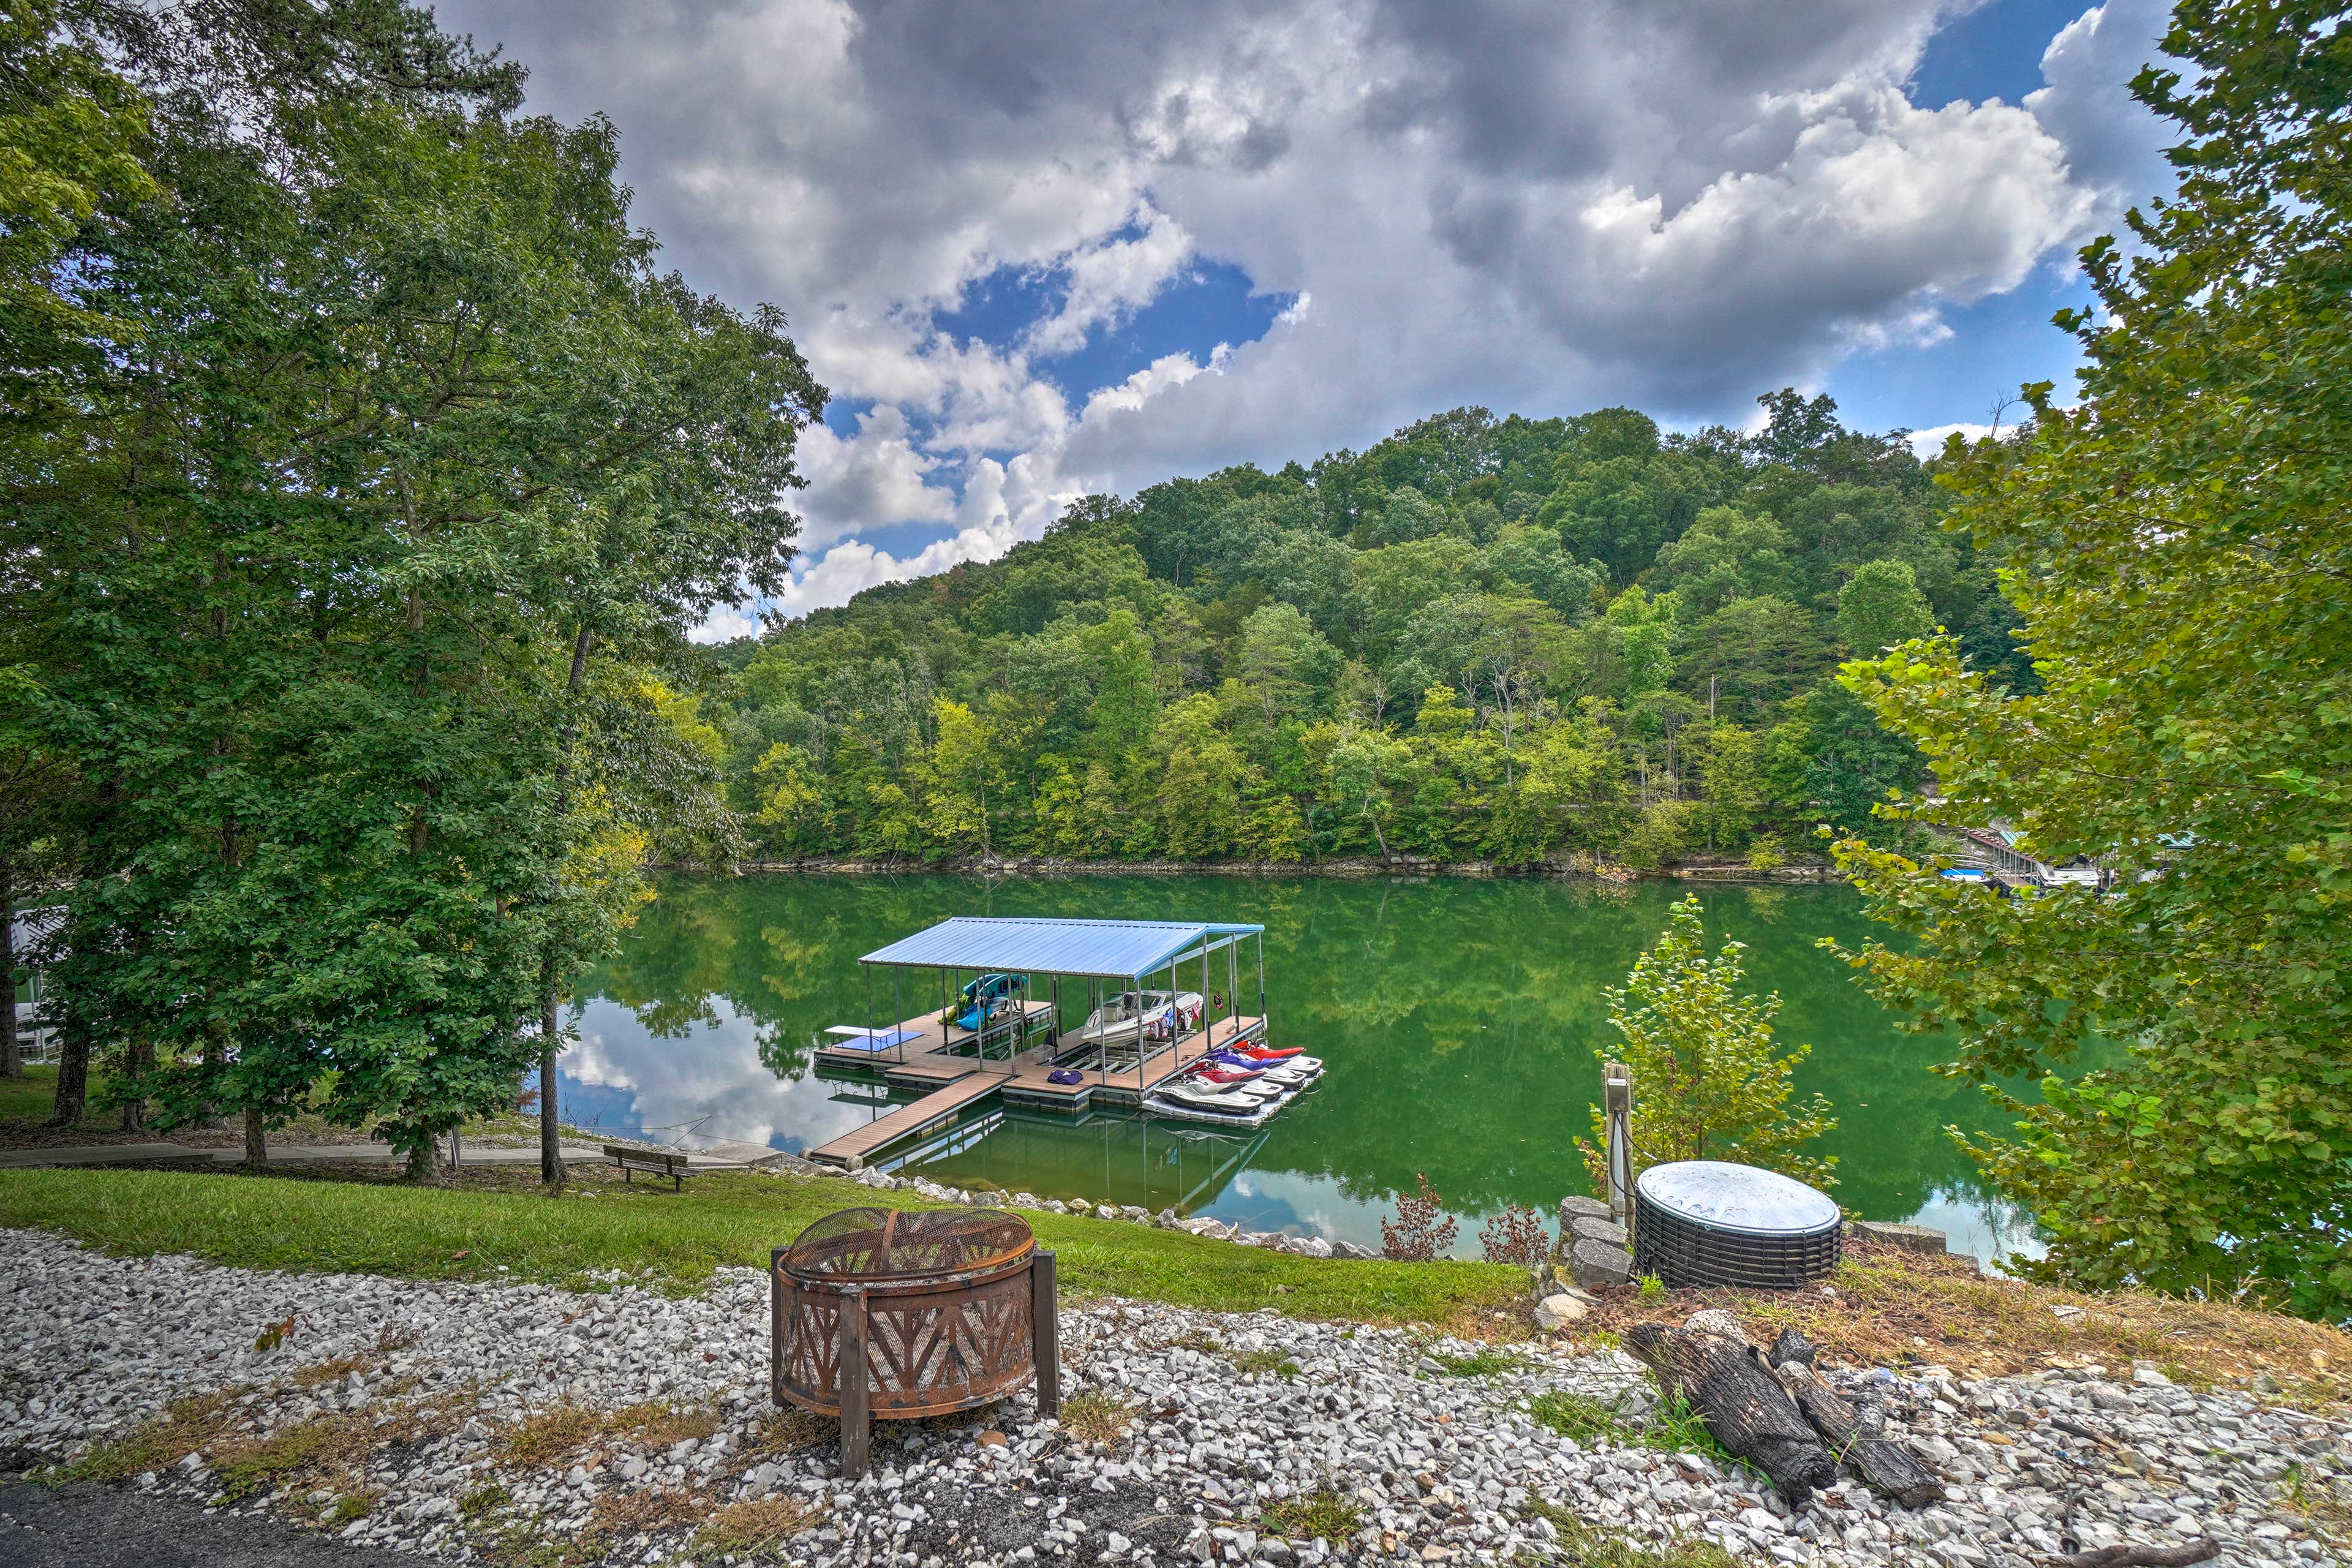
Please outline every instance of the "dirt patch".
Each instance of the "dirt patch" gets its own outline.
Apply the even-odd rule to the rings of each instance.
[[[1753,1340],[1768,1344],[1784,1326],[1796,1328],[1834,1363],[1886,1367],[1933,1363],[1969,1376],[2003,1375],[2052,1367],[2153,1365],[2176,1381],[2194,1385],[2241,1384],[2266,1378],[2278,1402],[2318,1410],[2352,1401],[2352,1334],[2303,1320],[2223,1302],[2191,1300],[2137,1292],[2083,1294],[1979,1273],[1971,1260],[1848,1241],[1843,1264],[1825,1287],[1794,1291],[1677,1290],[1644,1295],[1635,1287],[1602,1287],[1591,1292],[1601,1302],[1571,1336],[1586,1343],[1609,1344],[1636,1322],[1682,1319],[1700,1308],[1722,1308],[1739,1315]]]

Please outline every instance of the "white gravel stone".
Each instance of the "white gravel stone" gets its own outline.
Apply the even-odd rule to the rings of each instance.
[[[180,1394],[247,1388],[239,1418],[258,1429],[356,1407],[385,1422],[430,1408],[443,1415],[422,1441],[377,1448],[362,1473],[325,1483],[381,1493],[367,1517],[341,1523],[314,1475],[229,1507],[278,1512],[357,1541],[453,1563],[478,1561],[501,1531],[578,1539],[601,1499],[685,1487],[703,1511],[740,1497],[793,1496],[825,1510],[787,1554],[815,1568],[942,1568],[1010,1563],[1507,1563],[1559,1557],[1553,1524],[1528,1511],[1531,1498],[1641,1541],[1705,1535],[1759,1563],[2012,1568],[2079,1546],[2215,1537],[2224,1567],[2330,1560],[2279,1487],[2292,1467],[2301,1496],[2352,1500],[2344,1424],[2116,1371],[1961,1381],[1941,1369],[1824,1373],[1939,1472],[1948,1500],[1904,1513],[1850,1481],[1791,1511],[1745,1470],[1633,1445],[1630,1436],[1564,1437],[1532,1417],[1539,1395],[1567,1395],[1637,1414],[1655,1405],[1645,1374],[1622,1354],[1528,1346],[1517,1370],[1486,1378],[1444,1376],[1442,1360],[1479,1347],[1402,1331],[1097,1300],[1063,1314],[1065,1400],[1088,1393],[1128,1407],[1133,1425],[1115,1452],[1088,1447],[1020,1396],[957,1426],[880,1426],[867,1480],[842,1483],[831,1439],[795,1452],[766,1449],[767,1281],[758,1270],[721,1269],[704,1294],[677,1300],[616,1277],[608,1291],[242,1271],[177,1258],[113,1260],[46,1234],[0,1232],[0,1330],[14,1352],[0,1387],[0,1445],[62,1461],[128,1432]],[[706,1408],[719,1425],[711,1437],[654,1447],[610,1439],[539,1469],[509,1463],[496,1439],[518,1417],[565,1402],[609,1410],[651,1399]],[[1326,1489],[1355,1500],[1362,1512],[1344,1540],[1285,1539],[1268,1531],[1268,1510]],[[607,1535],[608,1564],[719,1560],[676,1527]],[[201,1453],[136,1484],[209,1500],[219,1489]],[[298,1370],[358,1357],[364,1375],[299,1386]],[[1274,1352],[1291,1371],[1243,1376],[1234,1356]],[[293,1318],[278,1349],[257,1348],[262,1328]]]

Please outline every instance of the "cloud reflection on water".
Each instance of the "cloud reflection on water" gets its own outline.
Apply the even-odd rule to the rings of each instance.
[[[761,1023],[716,994],[694,1021],[657,1034],[625,1005],[596,997],[573,1013],[580,1041],[564,1054],[559,1075],[568,1118],[596,1131],[691,1146],[726,1140],[801,1153],[866,1124],[876,1114],[870,1089],[817,1079],[808,1068],[781,1078],[762,1059]],[[1122,1116],[1097,1118],[1073,1136],[1045,1131],[1045,1143],[1084,1145],[1080,1157],[1037,1164],[1038,1126],[1018,1125],[943,1156],[933,1173],[943,1181],[986,1179],[1009,1187],[1030,1182],[1049,1195],[1083,1195],[1113,1202],[1171,1205],[1251,1229],[1342,1239],[1377,1248],[1391,1203],[1352,1196],[1335,1177],[1224,1164],[1243,1143]],[[1939,1188],[1907,1219],[1947,1231],[1954,1248],[1990,1261],[2005,1255],[2037,1257],[2043,1251],[2026,1217],[1995,1198]],[[1459,1215],[1454,1255],[1476,1258],[1479,1215]],[[1201,1151],[1189,1165],[1169,1154],[1188,1137]]]

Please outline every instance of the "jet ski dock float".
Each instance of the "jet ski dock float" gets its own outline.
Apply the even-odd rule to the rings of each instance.
[[[1072,1113],[1122,1107],[1204,1121],[1228,1120],[1233,1111],[1211,1105],[1195,1111],[1160,1096],[1180,1077],[1215,1069],[1212,1055],[1267,1048],[1262,925],[1214,922],[956,917],[861,957],[867,997],[866,1024],[835,1026],[814,1052],[822,1076],[882,1079],[890,1089],[920,1096],[808,1152],[813,1160],[855,1170],[887,1160],[894,1147],[991,1109],[1006,1106]]]

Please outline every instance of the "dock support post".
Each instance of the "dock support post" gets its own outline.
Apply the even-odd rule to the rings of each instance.
[[[1609,1202],[1614,1221],[1622,1226],[1630,1224],[1632,1209],[1632,1176],[1633,1156],[1630,1135],[1630,1120],[1633,1105],[1633,1084],[1629,1068],[1622,1062],[1607,1062],[1604,1068],[1604,1114],[1607,1129],[1605,1154]]]
[[[1270,1019],[1267,1013],[1265,977],[1264,936],[1261,931],[1256,938],[1256,946],[1258,964],[1258,991],[1259,1016],[1262,1022],[1262,1037],[1265,1044],[1271,1045]]]
[[[867,1337],[868,1331],[866,1292],[861,1287],[845,1293],[841,1312],[839,1355],[841,1477],[852,1479],[864,1478],[868,1467],[870,1431]]]
[[[1235,1044],[1239,1045],[1239,998],[1238,941],[1228,943],[1228,963],[1227,1012],[1229,1020],[1235,1026],[1232,1032]]]
[[[1034,1256],[1031,1276],[1033,1298],[1033,1354],[1039,1415],[1050,1417],[1059,1414],[1059,1390],[1058,1326],[1055,1253],[1039,1250]]]

